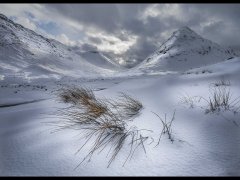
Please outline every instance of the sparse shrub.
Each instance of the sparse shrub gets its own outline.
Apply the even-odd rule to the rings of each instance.
[[[195,103],[199,103],[202,99],[203,100],[207,103],[207,105],[203,107],[201,105],[200,108],[205,109],[205,113],[213,113],[223,111],[231,111],[235,113],[239,112],[240,106],[238,105],[240,101],[240,97],[234,98],[232,96],[230,89],[225,86],[221,85],[223,86],[215,86],[212,88],[210,88],[210,94],[208,98],[206,98],[202,96],[192,96],[194,97],[188,96],[183,96],[183,98],[181,100],[182,103],[185,103],[190,104],[190,107],[194,108]],[[225,84],[225,83],[226,82],[222,83]]]
[[[168,135],[168,139],[173,143],[174,139],[172,135],[172,128],[171,128],[173,120],[175,119],[175,114],[176,110],[174,110],[174,112],[170,121],[167,121],[167,116],[166,112],[163,120],[159,115],[154,112],[151,113],[153,113],[161,120],[163,127],[162,132],[161,130],[160,136],[158,142],[156,146],[159,145],[162,135],[166,134]]]
[[[239,105],[240,101],[240,97],[235,97],[234,99],[231,93],[230,88],[227,87],[231,85],[231,84],[230,80],[226,80],[223,76],[220,80],[210,84],[209,89],[209,97],[197,96],[193,96],[185,95],[182,97],[180,102],[185,104],[189,104],[192,109],[194,107],[196,103],[198,103],[202,100],[203,100],[208,104],[205,106],[199,106],[200,108],[205,109],[205,113],[213,113],[223,111],[231,111],[235,114],[239,111],[240,107]]]
[[[201,98],[202,97],[196,96],[191,96],[186,93],[186,94],[181,97],[180,102],[180,103],[189,105],[190,108],[194,108],[195,104],[200,102]]]
[[[207,113],[214,112],[218,112],[222,110],[231,110],[235,111],[240,108],[237,108],[236,110],[236,106],[239,102],[238,98],[232,99],[232,94],[230,93],[230,89],[225,86],[220,86],[213,88],[208,100],[204,98],[203,98],[208,104],[208,106],[205,112]]]

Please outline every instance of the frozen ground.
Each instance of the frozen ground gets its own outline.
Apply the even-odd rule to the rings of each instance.
[[[174,74],[143,76],[132,78],[121,78],[103,79],[88,81],[74,81],[54,82],[37,81],[29,84],[20,82],[0,81],[0,143],[0,175],[40,175],[38,176],[49,175],[59,176],[63,175],[74,176],[98,176],[105,175],[110,176],[131,175],[140,176],[144,175],[155,176],[165,175],[170,176],[225,176],[240,175],[240,124],[239,113],[226,112],[205,114],[206,103],[202,101],[193,103],[193,107],[181,101],[184,96],[202,96],[208,99],[210,86],[223,77],[231,82],[230,87],[233,99],[239,96],[240,84],[239,80],[240,70],[240,59],[236,58],[218,64],[190,70],[184,73]],[[153,132],[144,132],[155,140],[151,145],[145,144],[146,155],[142,148],[138,148],[134,154],[132,159],[122,166],[129,152],[129,146],[125,145],[109,168],[107,168],[108,163],[107,150],[93,156],[91,162],[85,162],[75,169],[89,150],[92,140],[77,154],[75,154],[85,141],[81,137],[79,130],[68,129],[51,133],[56,128],[47,122],[58,121],[62,119],[49,115],[65,105],[59,102],[54,91],[64,85],[71,84],[92,88],[97,97],[115,98],[120,91],[131,95],[142,102],[144,108],[132,123],[140,129],[145,128]],[[172,144],[165,134],[157,147],[156,145],[162,128],[161,122],[151,111],[156,113],[163,117],[166,112],[169,119],[176,108],[176,115],[172,125],[173,135],[175,140]]]

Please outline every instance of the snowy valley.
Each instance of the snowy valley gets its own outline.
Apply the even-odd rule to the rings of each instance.
[[[240,74],[240,58],[234,50],[222,47],[216,43],[202,37],[188,27],[183,27],[177,30],[156,50],[144,60],[130,70],[122,66],[102,52],[96,51],[85,51],[69,47],[55,40],[46,38],[41,35],[14,22],[1,14],[0,19],[0,176],[240,176],[240,170]],[[122,119],[125,132],[135,132],[125,138],[119,146],[116,142],[111,139],[99,148],[93,151],[94,144],[102,140],[97,133],[90,138],[86,139],[87,132],[77,124],[67,126],[72,117],[61,116],[57,113],[73,107],[67,101],[63,102],[59,93],[62,89],[85,88],[94,93],[94,99],[105,105],[119,103],[119,94],[123,93],[140,102],[143,106],[129,119]],[[115,157],[113,148],[120,148]],[[111,137],[111,129],[108,130],[106,138]],[[86,158],[92,150],[91,158]]]

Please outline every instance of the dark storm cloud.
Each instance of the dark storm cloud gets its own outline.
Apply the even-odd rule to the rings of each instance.
[[[94,43],[97,44],[101,44],[102,42],[103,41],[99,38],[95,37],[88,37],[88,39],[89,41]]]
[[[187,25],[191,27],[192,26],[198,27],[198,24],[206,22],[210,22],[204,26],[202,30],[203,31],[200,31],[196,28],[195,30],[197,31],[203,36],[223,45],[240,44],[240,39],[235,37],[238,32],[239,32],[240,28],[240,23],[239,19],[240,15],[240,4],[201,4],[197,5],[184,5],[183,7],[185,11],[192,15],[192,18],[191,18],[187,24]],[[190,12],[186,11],[188,10],[186,9],[191,10]]]
[[[153,52],[153,50],[157,48],[157,44],[156,46],[152,41],[145,38],[139,38],[134,46],[128,51],[124,54],[123,58],[127,60],[128,62],[126,64],[127,67],[131,67],[135,65],[137,63],[143,61],[146,57],[147,56]]]
[[[78,21],[87,25],[91,25],[99,27],[107,31],[108,32],[112,32],[117,30],[121,28],[122,22],[126,21],[128,17],[134,16],[135,14],[138,10],[139,6],[131,5],[126,5],[104,4],[73,4],[75,5],[69,4],[51,4],[45,6],[50,10],[56,11],[65,15]]]
[[[97,52],[98,48],[97,47],[91,44],[86,43],[82,45],[81,48],[82,51],[92,51],[96,50]]]
[[[167,6],[164,4],[160,4],[150,11],[150,15],[146,16],[145,19],[140,18],[148,8],[152,6],[152,4],[49,4],[44,6],[51,11],[62,14],[86,26],[91,26],[99,29],[117,37],[123,41],[128,41],[129,39],[128,35],[122,33],[123,30],[138,37],[135,44],[134,44],[121,56],[127,61],[131,62],[141,61],[149,55],[149,53],[154,52],[158,45],[167,38],[163,33],[172,32],[182,26],[188,26],[204,37],[223,45],[240,45],[240,40],[237,36],[240,31],[240,23],[239,19],[240,15],[240,4],[181,4],[176,7],[176,12],[171,12],[171,6],[175,6],[174,4]],[[89,41],[95,43],[95,45],[101,45],[102,42],[100,38],[93,37],[89,37]],[[158,11],[158,15],[151,15],[152,11]],[[114,43],[109,40],[109,44]]]

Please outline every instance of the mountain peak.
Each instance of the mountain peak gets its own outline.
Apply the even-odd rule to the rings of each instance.
[[[178,31],[185,31],[192,32],[194,31],[187,26],[182,26],[184,27],[179,28]]]
[[[158,51],[159,52],[164,52],[169,50],[173,47],[178,46],[178,47],[185,46],[187,42],[187,44],[192,44],[197,43],[198,45],[200,40],[202,42],[200,42],[201,44],[204,40],[205,42],[204,38],[203,38],[187,26],[184,26],[180,28],[172,33],[172,34],[160,47]]]
[[[230,51],[223,47],[209,40],[202,37],[187,26],[184,26],[173,32],[170,38],[165,41],[156,51],[145,59],[146,60],[137,67],[144,70],[158,70],[160,69],[174,71],[180,71],[200,66],[215,63],[223,60],[233,56],[234,54]]]
[[[197,38],[201,38],[201,36],[199,35],[191,29],[189,27],[185,26],[184,26],[179,29],[173,32],[173,36],[178,38],[185,39],[189,39],[189,38],[191,39],[195,37]]]

